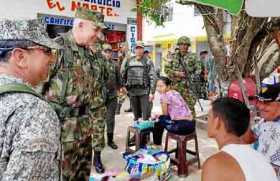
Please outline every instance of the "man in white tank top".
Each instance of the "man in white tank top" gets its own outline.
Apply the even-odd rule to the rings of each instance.
[[[246,105],[238,100],[231,98],[220,98],[212,103],[212,108],[209,112],[208,119],[208,136],[215,139],[221,151],[207,159],[203,166],[202,175],[202,181],[277,181],[276,174],[268,160],[261,154],[253,149],[250,145],[246,144],[242,141],[241,136],[248,130],[250,117],[250,112]]]

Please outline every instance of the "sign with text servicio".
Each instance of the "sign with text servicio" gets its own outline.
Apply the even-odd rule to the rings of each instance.
[[[103,13],[105,16],[105,21],[120,23],[125,24],[127,23],[127,18],[136,18],[136,13],[130,10],[136,7],[136,0],[10,0],[0,4],[0,18],[13,19],[25,19],[36,18],[38,13],[57,15],[61,16],[74,17],[75,12],[78,7],[83,7],[89,9],[93,11],[97,11]]]

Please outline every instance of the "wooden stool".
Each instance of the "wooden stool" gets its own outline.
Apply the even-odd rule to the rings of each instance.
[[[170,154],[174,153],[176,154],[175,158],[171,158],[171,161],[174,162],[178,169],[178,176],[187,176],[188,174],[188,166],[193,163],[198,162],[198,166],[199,170],[201,166],[200,163],[198,146],[198,142],[196,132],[195,130],[193,133],[186,135],[177,135],[173,133],[168,132],[166,136],[165,145],[165,151],[169,153]],[[168,151],[168,143],[169,139],[172,139],[177,141],[177,148],[172,150]],[[194,138],[195,144],[195,151],[188,150],[187,147],[187,142],[193,140]],[[188,153],[192,155],[196,157],[187,161],[186,154]]]
[[[150,133],[153,132],[153,128],[150,128],[142,130],[139,129],[131,126],[129,126],[127,130],[126,147],[126,152],[129,153],[133,153],[140,149],[142,138],[143,136],[147,135],[149,140],[150,138]],[[130,144],[131,142],[131,135],[135,136],[135,142],[134,144]],[[135,150],[131,149],[132,146],[135,146]]]

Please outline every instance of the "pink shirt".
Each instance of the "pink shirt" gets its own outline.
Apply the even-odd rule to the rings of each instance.
[[[189,108],[180,94],[176,91],[172,90],[173,91],[170,91],[160,95],[160,102],[162,103],[166,103],[168,106],[168,113],[172,120],[180,120],[184,119],[189,116],[191,116],[191,112]]]

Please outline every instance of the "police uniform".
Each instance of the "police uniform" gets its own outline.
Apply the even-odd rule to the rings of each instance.
[[[59,181],[59,170],[60,152],[61,148],[60,144],[61,128],[59,120],[55,112],[47,102],[40,95],[36,93],[34,89],[21,78],[10,75],[0,74],[0,154],[0,180],[5,181],[41,180],[48,181]],[[0,36],[0,57],[3,58],[6,51],[10,51],[16,47],[25,48],[38,45],[53,48],[58,48],[55,43],[50,40],[45,30],[37,20],[2,20],[0,24],[1,31]]]
[[[140,58],[142,59],[137,60],[136,56],[134,56],[126,61],[121,71],[124,82],[129,94],[132,107],[132,110],[134,115],[134,119],[137,120],[142,117],[145,120],[149,119],[150,115],[150,108],[149,95],[155,93],[155,75],[154,66],[152,61],[144,57]],[[137,47],[144,48],[144,44],[141,42],[137,42],[136,49]]]
[[[104,146],[104,135],[105,121],[104,116],[106,112],[105,101],[104,77],[105,67],[101,68],[98,66],[103,62],[101,54],[93,53],[90,48],[78,45],[75,40],[72,31],[69,32],[62,34],[55,40],[64,48],[58,55],[59,59],[54,68],[49,80],[44,86],[43,91],[49,101],[55,108],[63,123],[62,135],[63,149],[63,176],[64,180],[75,180],[84,181],[90,175],[92,159],[92,148],[95,152],[94,157],[94,166],[98,165],[97,172],[105,172],[101,162],[100,153]],[[104,28],[103,21],[104,17],[101,13],[93,12],[79,7],[76,12],[75,18],[93,21],[95,25]]]

